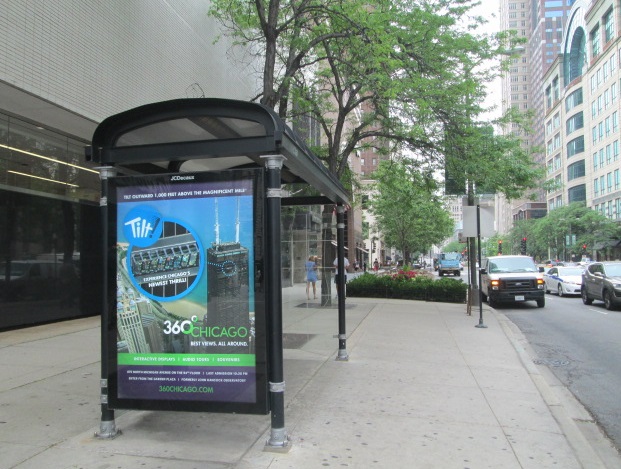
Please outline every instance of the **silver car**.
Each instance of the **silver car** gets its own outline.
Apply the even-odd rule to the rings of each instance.
[[[581,295],[582,275],[584,268],[577,266],[568,267],[560,266],[558,267],[552,267],[545,272],[544,275],[545,287],[546,293],[556,293],[561,297],[567,295]]]

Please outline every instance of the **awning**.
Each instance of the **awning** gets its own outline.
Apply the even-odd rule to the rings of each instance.
[[[369,251],[364,249],[360,247],[357,247],[356,249],[366,254],[370,253],[369,252]]]
[[[594,248],[596,250],[604,249],[609,248],[613,248],[617,247],[621,245],[621,241],[619,240],[610,240],[606,241],[595,243]]]
[[[324,198],[319,202],[349,204],[347,191],[335,175],[329,171],[319,158],[313,154],[299,135],[292,130],[273,110],[261,104],[235,100],[212,98],[193,98],[167,101],[144,105],[107,118],[98,126],[93,136],[93,146],[86,159],[104,165],[113,165],[129,174],[147,174],[173,172],[192,172],[266,166],[265,156],[278,154],[285,157],[281,174],[283,183],[305,183],[316,189]]]

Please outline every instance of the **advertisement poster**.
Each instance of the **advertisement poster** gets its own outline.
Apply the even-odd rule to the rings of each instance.
[[[112,178],[111,195],[114,200],[116,299],[114,314],[116,327],[114,389],[114,402],[118,407],[198,409],[229,411],[265,412],[265,346],[257,343],[257,330],[264,322],[257,318],[255,291],[255,229],[257,225],[257,172],[245,170],[156,176]]]

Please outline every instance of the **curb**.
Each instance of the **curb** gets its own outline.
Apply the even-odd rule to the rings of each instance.
[[[588,411],[545,367],[541,368],[533,362],[535,354],[522,332],[508,317],[492,308],[488,309],[495,316],[503,331],[513,346],[527,372],[544,400],[561,431],[566,437],[579,463],[586,469],[604,469],[621,467],[621,457],[610,441],[603,433]],[[548,381],[557,381],[557,384],[552,384]]]

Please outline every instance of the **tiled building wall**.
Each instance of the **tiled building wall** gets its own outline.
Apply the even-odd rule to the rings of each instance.
[[[178,98],[196,97],[197,88],[187,89],[198,82],[206,97],[248,99],[257,92],[256,79],[250,69],[231,59],[230,43],[225,39],[214,45],[213,40],[220,32],[217,23],[207,15],[209,1],[202,0],[53,0],[0,0],[0,80],[95,121],[100,121],[107,116],[145,103]]]

